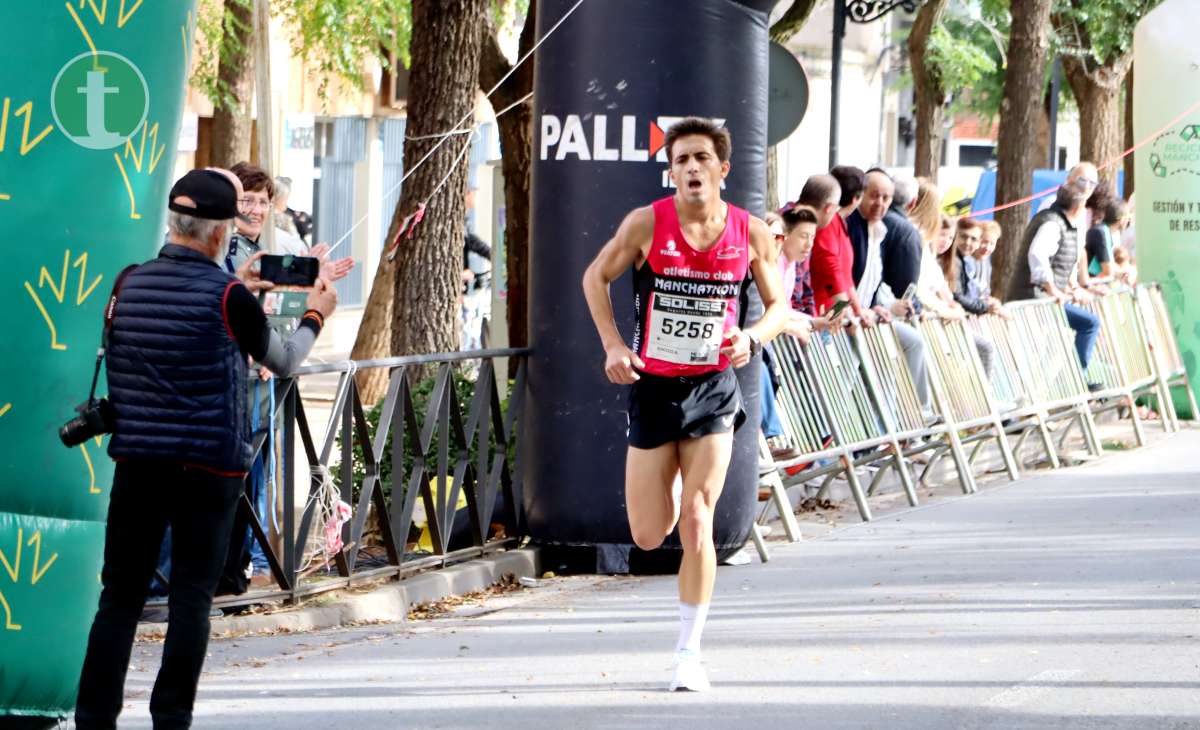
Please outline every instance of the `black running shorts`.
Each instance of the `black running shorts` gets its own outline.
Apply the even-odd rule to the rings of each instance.
[[[746,418],[737,378],[733,367],[699,376],[667,377],[639,373],[640,379],[630,387],[628,414],[629,425],[628,434],[629,444],[635,448],[652,449],[672,442],[732,431],[741,426]]]

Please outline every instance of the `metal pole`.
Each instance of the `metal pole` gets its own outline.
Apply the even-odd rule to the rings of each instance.
[[[257,119],[257,147],[260,166],[272,175],[278,174],[273,165],[272,125],[273,121],[271,102],[269,32],[270,32],[268,0],[256,0],[253,11],[254,52]],[[259,243],[263,250],[275,253],[274,216],[273,206],[269,206],[265,214],[266,223],[263,227]]]
[[[1049,128],[1049,169],[1058,170],[1058,158],[1057,129],[1059,105],[1062,76],[1061,58],[1056,57],[1053,66],[1050,93]]]
[[[831,68],[831,95],[829,145],[829,167],[833,168],[837,164],[838,156],[838,137],[840,93],[843,41],[845,33],[846,19],[845,0],[834,0],[834,7]]]
[[[283,542],[282,546],[283,570],[288,580],[287,589],[291,592],[290,600],[294,602],[296,597],[298,565],[296,552],[295,507],[296,473],[295,474],[296,402],[298,395],[298,381],[293,380],[287,388],[284,396],[283,461],[283,478],[282,482],[283,504]]]

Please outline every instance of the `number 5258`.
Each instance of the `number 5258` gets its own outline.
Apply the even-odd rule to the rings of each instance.
[[[696,321],[678,320],[663,317],[661,324],[662,334],[675,337],[700,338],[707,340],[712,337],[714,330],[714,323],[708,323],[702,324]]]

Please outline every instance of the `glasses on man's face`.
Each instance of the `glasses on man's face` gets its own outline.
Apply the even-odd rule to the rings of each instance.
[[[245,210],[266,210],[270,205],[269,201],[255,198],[245,197],[238,200],[239,207]]]

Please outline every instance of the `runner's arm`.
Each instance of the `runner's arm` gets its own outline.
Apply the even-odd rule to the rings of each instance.
[[[789,305],[783,300],[776,262],[770,255],[773,241],[773,237],[768,227],[761,219],[751,217],[749,226],[750,266],[764,306],[764,312],[762,318],[746,330],[755,334],[761,342],[765,343],[770,341],[783,331],[789,320]]]
[[[654,221],[652,208],[646,207],[634,210],[626,216],[614,236],[603,247],[584,273],[582,285],[591,315],[605,349],[618,345],[624,345],[624,340],[616,326],[609,288],[612,282],[642,259],[652,238]]]

